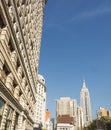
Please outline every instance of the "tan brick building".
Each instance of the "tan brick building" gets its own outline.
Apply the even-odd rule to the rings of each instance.
[[[34,121],[34,109],[36,101],[35,95],[37,84],[39,57],[40,52],[40,48],[42,29],[43,22],[44,8],[46,1],[47,0],[0,0],[0,130],[31,130],[33,129]]]
[[[102,107],[100,107],[97,114],[98,118],[103,117],[111,117],[111,112],[108,110]]]

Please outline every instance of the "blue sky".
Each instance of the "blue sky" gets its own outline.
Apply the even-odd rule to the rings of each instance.
[[[59,99],[61,97],[70,97],[77,100],[79,106],[80,100],[80,92],[83,83],[83,79],[85,79],[88,88],[90,93],[92,108],[93,118],[97,117],[96,116],[96,110],[101,106],[111,110],[111,0],[48,0],[48,1],[45,7],[44,14],[44,21],[41,47],[39,69],[39,73],[43,75],[46,81],[47,93],[47,108],[51,113],[51,117],[55,117],[56,105],[56,99]]]

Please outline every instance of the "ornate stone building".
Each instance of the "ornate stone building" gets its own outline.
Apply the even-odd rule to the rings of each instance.
[[[42,28],[43,23],[44,7],[46,3],[46,0],[0,0],[0,130],[31,130],[33,129],[34,121],[34,109],[36,101],[36,91],[37,83],[39,58]]]

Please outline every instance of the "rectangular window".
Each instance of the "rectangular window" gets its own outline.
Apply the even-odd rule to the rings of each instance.
[[[2,117],[4,105],[4,102],[2,98],[0,96],[0,125],[1,123]]]

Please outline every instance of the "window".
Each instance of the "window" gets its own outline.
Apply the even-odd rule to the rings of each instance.
[[[5,27],[6,25],[5,26],[1,13],[0,15],[0,30]],[[0,31],[0,32],[1,32],[2,31]]]
[[[2,98],[0,96],[0,125],[1,123],[2,117],[4,105],[4,102]]]

